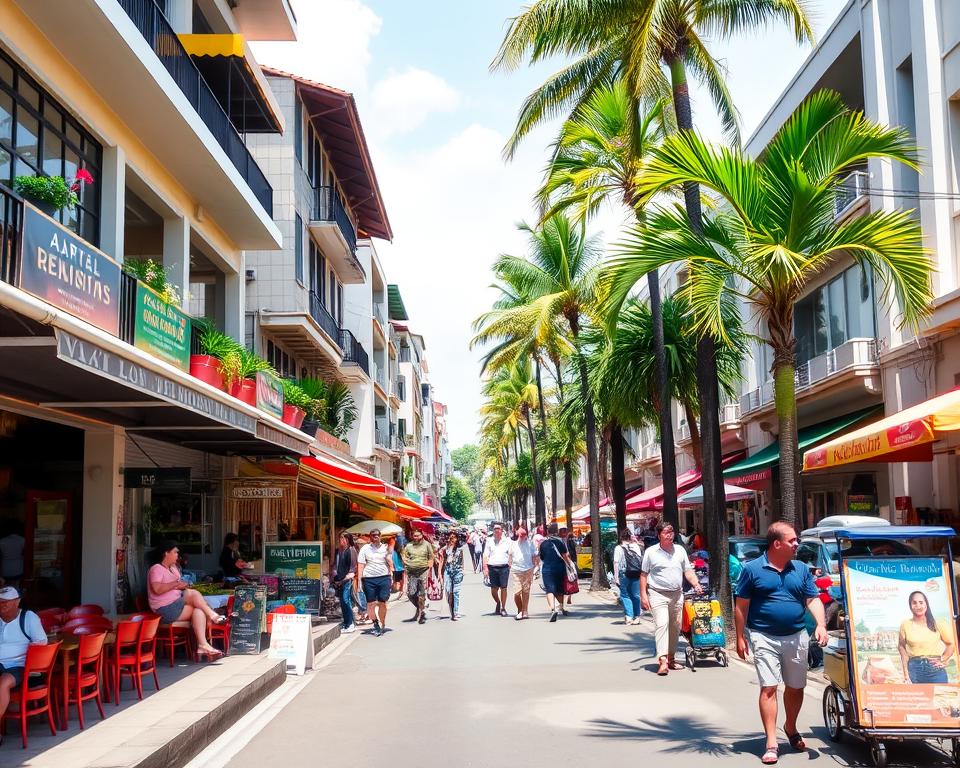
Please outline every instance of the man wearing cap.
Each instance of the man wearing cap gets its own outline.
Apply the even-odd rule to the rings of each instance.
[[[0,719],[5,714],[10,701],[11,691],[22,683],[27,650],[29,643],[47,644],[47,637],[39,618],[33,611],[20,611],[20,595],[15,587],[5,587],[0,590]]]

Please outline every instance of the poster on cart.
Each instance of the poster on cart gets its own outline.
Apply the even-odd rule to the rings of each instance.
[[[957,658],[957,628],[954,620],[952,590],[946,560],[936,557],[911,557],[907,558],[852,558],[843,560],[854,676],[853,680],[860,721],[864,725],[878,727],[942,728],[946,726],[960,726],[960,671]]]

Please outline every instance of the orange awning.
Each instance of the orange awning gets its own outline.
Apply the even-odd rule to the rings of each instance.
[[[334,490],[338,490],[349,496],[354,496],[375,503],[404,517],[415,518],[430,517],[434,511],[406,497],[402,490],[370,474],[325,457],[314,456],[301,458],[300,473],[312,476],[317,481]]]
[[[960,430],[960,390],[953,390],[828,442],[803,454],[803,471],[810,471],[857,462],[891,462],[932,461],[932,443],[950,432]]]

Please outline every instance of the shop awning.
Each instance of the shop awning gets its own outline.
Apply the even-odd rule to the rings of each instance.
[[[764,481],[769,479],[769,470],[779,462],[780,452],[779,440],[775,441],[754,454],[724,470],[723,475],[725,482],[744,487],[756,485],[758,480]],[[822,422],[799,430],[798,435],[799,450],[803,451],[880,412],[883,405],[875,405],[838,418]]]
[[[662,501],[664,493],[663,485],[655,487],[636,496],[627,503],[626,508],[627,512],[647,511],[656,510],[662,508]],[[677,476],[677,491],[678,495],[694,487],[700,481],[701,471],[694,469]]]
[[[932,443],[949,433],[960,430],[960,390],[953,390],[832,440],[803,455],[803,471],[811,471],[858,462],[894,462],[933,461]]]
[[[355,496],[405,517],[417,519],[430,517],[436,510],[422,505],[407,497],[402,490],[374,476],[327,457],[314,456],[301,459],[300,466],[301,476],[311,477],[322,485],[350,496]]]
[[[704,492],[703,485],[698,485],[680,496],[677,503],[683,506],[699,506],[703,504],[704,498]],[[753,498],[756,492],[752,489],[748,489],[724,483],[724,497],[727,502]]]

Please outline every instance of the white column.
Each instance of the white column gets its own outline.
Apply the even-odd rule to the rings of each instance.
[[[166,17],[177,34],[191,34],[193,21],[193,0],[167,0]]]
[[[101,178],[95,181],[100,185],[101,203],[100,236],[100,249],[118,261],[123,261],[124,253],[125,201],[125,152],[120,146],[108,146],[103,148]]]
[[[167,278],[169,282],[175,285],[179,294],[185,302],[190,282],[190,225],[186,218],[181,217],[164,218],[163,231],[163,265],[167,270]]]
[[[100,604],[111,613],[116,613],[117,575],[116,555],[121,537],[117,535],[117,525],[123,502],[123,480],[121,469],[124,457],[124,431],[119,427],[85,431],[83,469],[83,508],[81,582],[81,602]]]
[[[223,275],[223,314],[224,332],[243,343],[245,342],[245,327],[244,320],[246,304],[245,299],[245,291],[246,285],[245,272],[242,259],[239,273]]]

